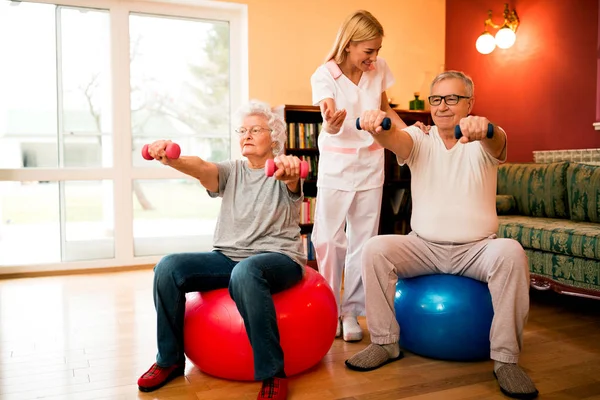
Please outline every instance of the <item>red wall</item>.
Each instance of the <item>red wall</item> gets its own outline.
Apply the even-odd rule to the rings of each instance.
[[[463,71],[473,78],[475,85],[475,99],[474,114],[484,116],[506,129],[509,139],[508,160],[514,162],[533,161],[532,150],[543,150],[600,148],[600,131],[595,131],[592,124],[596,122],[597,66],[600,59],[599,42],[599,0],[474,0],[446,0],[446,41],[445,68]],[[515,8],[520,20],[516,42],[510,49],[495,49],[491,54],[485,55],[478,53],[474,42],[483,31],[483,23],[487,16],[487,10],[492,9],[492,21],[498,25],[503,19],[504,2],[509,2],[509,8]],[[489,29],[494,36],[497,30]]]
[[[598,34],[598,41],[597,64],[597,81],[596,114],[596,122],[600,121],[600,27],[599,25]],[[598,0],[599,7],[598,8],[598,22],[600,26],[600,0]]]

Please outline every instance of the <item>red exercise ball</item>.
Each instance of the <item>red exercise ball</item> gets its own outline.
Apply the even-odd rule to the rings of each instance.
[[[192,292],[187,294],[184,328],[184,348],[187,356],[202,372],[218,377],[233,380],[254,381],[253,354],[242,318],[227,289],[218,289],[205,292]],[[306,266],[304,279],[291,288],[273,295],[284,358],[285,371],[288,376],[294,375],[304,371],[320,362],[333,344],[337,323],[337,308],[333,292],[322,276],[312,268]]]

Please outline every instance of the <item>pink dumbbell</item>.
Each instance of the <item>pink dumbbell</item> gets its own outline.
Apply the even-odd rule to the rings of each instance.
[[[180,155],[181,151],[180,147],[178,144],[174,143],[170,143],[166,146],[166,150],[165,150],[167,158],[172,159],[178,159]],[[148,149],[149,144],[145,144],[142,149],[142,157],[147,160],[153,160],[154,158],[149,154]]]
[[[265,171],[266,175],[270,177],[273,176],[276,170],[276,166],[274,160],[269,158],[266,162],[265,167]],[[302,179],[306,179],[308,175],[309,167],[308,162],[304,161],[300,161],[300,175]]]

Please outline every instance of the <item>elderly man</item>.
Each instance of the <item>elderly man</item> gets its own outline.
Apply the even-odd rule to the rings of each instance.
[[[395,127],[385,132],[380,126],[386,113],[378,110],[364,112],[360,119],[361,127],[371,132],[380,144],[395,153],[399,164],[408,164],[412,177],[413,213],[411,219],[412,232],[407,235],[386,235],[372,238],[365,244],[362,257],[362,269],[366,299],[366,314],[372,343],[345,362],[349,368],[361,371],[372,370],[403,357],[399,344],[400,329],[394,313],[395,286],[399,277],[406,278],[429,274],[456,274],[487,282],[491,294],[494,312],[490,335],[491,347],[490,356],[494,361],[494,374],[504,395],[516,398],[536,398],[538,392],[533,382],[517,364],[522,345],[522,335],[529,308],[529,273],[526,255],[519,243],[511,239],[496,238],[498,222],[495,206],[496,183],[498,165],[506,160],[507,135],[499,126],[493,126],[493,137],[488,137],[488,119],[480,116],[469,116],[474,103],[474,89],[472,80],[462,72],[448,71],[440,74],[432,81],[429,100],[434,124],[428,134],[414,126],[401,129]],[[463,137],[456,139],[454,131],[458,124],[461,129]]]

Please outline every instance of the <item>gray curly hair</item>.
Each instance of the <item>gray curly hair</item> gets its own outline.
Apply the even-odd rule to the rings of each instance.
[[[245,119],[250,116],[261,116],[265,118],[269,127],[272,131],[271,136],[272,141],[276,144],[272,151],[275,156],[282,154],[284,150],[287,138],[286,129],[286,123],[280,115],[272,111],[271,107],[267,103],[257,100],[250,100],[249,102],[238,109],[236,117],[237,126],[241,126]]]

